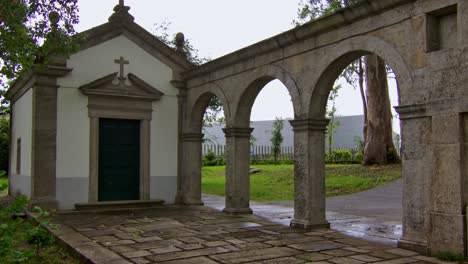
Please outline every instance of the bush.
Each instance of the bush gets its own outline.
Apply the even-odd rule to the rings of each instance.
[[[344,150],[333,150],[332,153],[332,161],[344,162],[348,162],[352,161],[352,158],[353,156],[351,151],[347,149],[342,149]]]
[[[203,157],[203,166],[220,166],[225,165],[225,162],[224,155],[215,155],[213,151],[209,150],[207,154]]]
[[[362,163],[363,159],[363,154],[360,152],[358,152],[355,156],[355,162],[360,163]]]

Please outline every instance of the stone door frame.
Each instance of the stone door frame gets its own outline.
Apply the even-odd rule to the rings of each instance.
[[[90,154],[89,189],[88,202],[93,203],[98,202],[99,156],[99,118],[140,120],[140,200],[150,200],[150,187],[150,135],[151,131],[150,127],[152,107],[151,102],[143,102],[142,106],[147,106],[142,108],[129,107],[124,104],[120,104],[120,108],[118,102],[113,106],[109,106],[104,98],[89,97],[89,107],[90,128]],[[116,100],[122,102],[128,100]]]

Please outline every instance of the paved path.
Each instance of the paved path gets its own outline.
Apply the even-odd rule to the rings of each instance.
[[[402,197],[402,180],[398,180],[394,182],[381,187],[350,195],[328,198],[326,199],[327,218],[331,225],[332,229],[347,233],[352,236],[394,245],[402,234],[401,215]],[[251,206],[254,213],[277,223],[288,226],[293,216],[293,201],[281,201],[277,202],[252,202]],[[225,204],[224,197],[207,195],[203,197],[205,205],[219,210],[223,209]]]
[[[79,253],[86,262],[116,264],[139,263],[192,264],[201,263],[205,264],[220,263],[299,263],[312,262],[320,264],[349,264],[374,263],[387,264],[410,263],[418,264],[443,263],[432,258],[420,256],[416,253],[386,245],[354,238],[333,230],[320,230],[311,232],[301,229],[295,229],[271,222],[255,215],[232,216],[203,206],[193,207],[177,207],[173,206],[150,209],[112,211],[92,213],[68,213],[55,215],[53,222],[60,228],[51,230],[60,241]]]

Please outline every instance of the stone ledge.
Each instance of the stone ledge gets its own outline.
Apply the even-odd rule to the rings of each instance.
[[[60,226],[57,228],[46,225],[43,225],[53,236],[58,245],[64,248],[74,256],[81,260],[84,263],[110,263],[129,264],[132,263],[114,252],[106,248],[73,230],[72,228],[64,226]],[[38,219],[36,214],[27,211],[27,216],[40,225],[41,223]]]
[[[253,212],[251,208],[224,208],[223,211],[225,213],[232,215],[252,214]]]
[[[87,203],[83,203],[75,204],[76,211],[96,211],[109,210],[132,209],[147,208],[163,206],[164,202],[163,200],[138,200],[134,201],[115,201],[105,202]]]
[[[414,251],[420,253],[420,254],[428,256],[430,252],[429,251],[429,247],[428,249],[427,243],[418,242],[401,239],[401,240],[398,241],[398,247],[404,249]]]
[[[309,230],[328,229],[330,228],[330,223],[326,221],[325,221],[322,223],[311,223],[311,222],[298,219],[293,219],[290,224],[290,227],[297,228],[305,229]]]

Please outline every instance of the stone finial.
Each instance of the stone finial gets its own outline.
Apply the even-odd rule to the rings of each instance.
[[[49,13],[48,17],[51,24],[51,26],[53,29],[57,29],[58,27],[58,23],[60,19],[60,14],[58,12],[54,11],[53,11]]]
[[[179,32],[180,33],[177,33],[175,38],[176,46],[176,50],[181,53],[185,53],[184,48],[185,41],[185,37],[183,33]]]
[[[110,22],[132,22],[134,21],[134,17],[129,14],[130,7],[129,6],[125,6],[125,4],[124,0],[119,0],[119,4],[114,7],[114,12],[110,18],[109,19]]]

